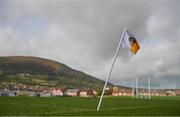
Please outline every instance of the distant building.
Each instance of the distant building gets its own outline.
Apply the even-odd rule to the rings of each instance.
[[[175,90],[176,96],[180,96],[180,90],[176,90],[176,92]]]
[[[62,96],[63,94],[64,93],[60,90],[62,89],[55,88],[51,91],[51,95],[54,96]]]
[[[41,97],[50,97],[51,95],[51,91],[47,90],[38,89],[40,90],[35,89],[37,90],[34,92],[36,92],[36,96]]]
[[[50,97],[51,96],[51,92],[40,92],[39,95],[41,97]]]
[[[9,95],[8,91],[5,91],[1,90],[0,92],[0,96],[9,96]]]
[[[80,89],[67,89],[65,93],[63,94],[70,96],[79,96],[80,92]]]
[[[3,96],[10,96],[9,93],[9,89],[4,89],[0,91],[0,95]]]
[[[112,96],[132,96],[132,90],[128,89],[121,88],[117,87],[113,87]]]
[[[81,91],[80,92],[80,96],[83,97],[88,97],[88,93],[87,95],[88,92],[85,90]]]
[[[169,96],[176,96],[176,93],[172,91],[166,91],[166,95]]]
[[[89,90],[81,90],[80,92],[80,96],[83,97],[92,97],[97,95],[97,92],[96,91],[92,89],[87,89]]]
[[[18,91],[17,94],[17,96],[30,96],[31,97],[36,96],[36,93],[33,91]]]
[[[156,89],[152,89],[151,92],[151,96],[166,96],[166,91],[164,90]]]
[[[10,94],[8,95],[12,97],[16,96],[16,92],[14,91],[9,91],[8,93]]]

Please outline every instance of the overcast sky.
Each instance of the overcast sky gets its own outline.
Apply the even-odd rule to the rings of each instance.
[[[15,56],[13,55],[34,56],[51,59],[65,64],[72,68],[79,70],[103,80],[106,78],[122,32],[125,27],[135,34],[141,48],[137,55],[133,55],[127,50],[121,47],[110,81],[115,84],[131,85],[133,78],[139,78],[139,85],[143,87],[147,85],[147,78],[150,77],[154,88],[180,88],[180,33],[180,0],[25,0],[0,0],[0,55],[3,56]]]

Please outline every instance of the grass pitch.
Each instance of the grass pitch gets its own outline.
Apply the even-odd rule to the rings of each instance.
[[[3,116],[12,116],[10,115],[19,116],[23,116],[44,115],[51,115],[56,116],[54,115],[59,115],[66,116],[64,115],[93,116],[116,116],[121,115],[132,116],[141,116],[139,115],[148,116],[179,116],[180,114],[180,97],[154,97],[153,96],[151,100],[143,99],[134,99],[131,97],[105,97],[103,100],[101,109],[97,113],[96,109],[99,99],[100,98],[93,98],[71,97],[51,97],[47,98],[39,97],[0,97],[0,115]]]

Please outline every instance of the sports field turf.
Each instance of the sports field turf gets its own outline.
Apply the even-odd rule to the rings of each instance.
[[[130,97],[105,97],[103,100],[102,107],[99,112],[96,111],[97,103],[98,105],[99,98],[93,98],[71,97],[51,97],[47,98],[39,97],[0,97],[0,115],[22,115],[20,116],[29,115],[76,115],[91,116],[95,115],[102,116],[110,116],[125,115],[129,116],[134,115],[134,116],[141,115],[145,115],[143,116],[149,115],[153,116],[153,115],[157,116],[161,115],[162,116],[176,116],[180,115],[180,97],[154,97],[150,100],[144,99],[134,99]]]

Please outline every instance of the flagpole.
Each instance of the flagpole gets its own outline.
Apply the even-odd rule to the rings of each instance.
[[[138,98],[138,79],[136,77],[136,98]]]
[[[134,91],[135,93],[134,88],[134,79],[132,79],[132,96],[134,99]]]
[[[118,53],[119,52],[122,41],[123,38],[126,30],[126,28],[124,28],[124,30],[122,34],[121,38],[118,45],[116,52],[114,56],[114,58],[112,62],[112,64],[110,70],[106,79],[106,81],[104,85],[103,91],[102,91],[100,99],[97,107],[97,111],[99,111],[101,105],[102,99],[104,95],[105,90],[108,82],[113,69],[114,64],[116,60]]]
[[[151,97],[150,92],[150,78],[148,78],[148,83],[149,95],[149,101]]]

